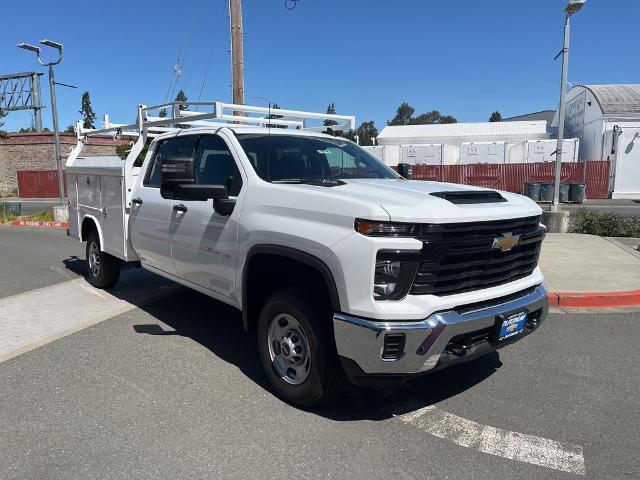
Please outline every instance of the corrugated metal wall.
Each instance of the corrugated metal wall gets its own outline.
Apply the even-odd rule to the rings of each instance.
[[[525,182],[553,182],[555,163],[546,162],[542,163],[514,164],[440,165],[412,165],[414,179],[464,184],[509,191],[516,193],[522,193]],[[563,182],[585,182],[587,198],[598,199],[609,198],[609,177],[610,161],[586,161],[588,162],[562,163],[561,178]],[[58,196],[57,171],[18,171],[19,194],[20,198],[54,198]]]
[[[503,190],[518,193],[522,193],[525,182],[554,182],[555,163],[546,162],[542,163],[512,164],[442,165],[435,166],[425,165],[412,165],[413,178],[419,180],[426,180],[456,183]],[[563,163],[561,173],[562,182],[586,182],[586,192],[587,198],[597,199],[608,198],[609,192],[609,175],[610,161],[590,161],[574,163]]]

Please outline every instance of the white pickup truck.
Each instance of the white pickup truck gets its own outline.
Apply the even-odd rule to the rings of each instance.
[[[349,140],[322,132],[354,127],[353,117],[204,102],[196,105],[212,108],[203,113],[187,110],[197,104],[180,103],[138,108],[138,121],[131,125],[107,125],[102,130],[85,130],[78,124],[78,143],[66,165],[71,235],[87,243],[88,280],[98,288],[110,288],[117,282],[122,262],[138,262],[142,267],[242,310],[245,329],[256,332],[260,360],[275,391],[289,402],[309,408],[335,397],[347,380],[360,385],[394,385],[424,373],[470,360],[519,340],[538,328],[548,313],[547,295],[537,263],[546,228],[540,224],[541,210],[534,202],[520,195],[472,187],[405,179]],[[126,161],[116,157],[80,157],[82,146],[93,135],[137,135]],[[151,109],[171,108],[172,117],[150,116]],[[309,127],[309,120],[331,120],[332,127]]]

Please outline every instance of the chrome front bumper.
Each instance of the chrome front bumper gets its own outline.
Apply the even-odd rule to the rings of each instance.
[[[475,311],[472,307],[461,306],[460,309],[436,313],[422,320],[401,322],[372,320],[336,313],[333,318],[335,338],[338,353],[341,357],[353,360],[365,375],[405,374],[415,374],[425,372],[472,357],[495,350],[525,336],[535,330],[544,320],[548,312],[547,290],[542,284],[518,297],[511,296],[488,307],[479,306]],[[499,316],[525,310],[537,321],[514,338],[503,343],[487,341],[469,345],[469,351],[451,353],[451,339],[488,329],[496,325]],[[405,334],[404,352],[396,359],[383,359],[384,337],[389,334]]]

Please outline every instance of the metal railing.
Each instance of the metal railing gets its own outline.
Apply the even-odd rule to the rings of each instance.
[[[220,102],[203,102],[176,101],[168,103],[150,106],[139,105],[136,123],[127,124],[111,123],[108,115],[104,115],[104,127],[100,129],[85,129],[80,120],[77,124],[78,141],[89,136],[155,136],[163,133],[181,130],[181,126],[206,127],[228,127],[257,126],[301,129],[321,132],[330,129],[334,131],[355,130],[355,116],[350,116],[283,109],[279,108],[261,107]],[[328,120],[337,124],[329,126],[321,125],[312,126],[311,122],[322,122]],[[202,108],[203,112],[189,110],[190,107]]]

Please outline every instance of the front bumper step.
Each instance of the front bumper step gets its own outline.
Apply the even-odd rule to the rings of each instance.
[[[417,374],[431,371],[487,353],[519,340],[535,330],[544,320],[548,312],[547,290],[542,284],[516,298],[512,295],[502,303],[474,310],[464,308],[436,313],[420,321],[385,321],[365,319],[339,313],[334,314],[333,320],[335,337],[338,354],[344,359],[349,359],[366,375],[396,375]],[[495,337],[495,327],[498,317],[525,310],[528,314],[528,321],[522,333],[499,343]]]

